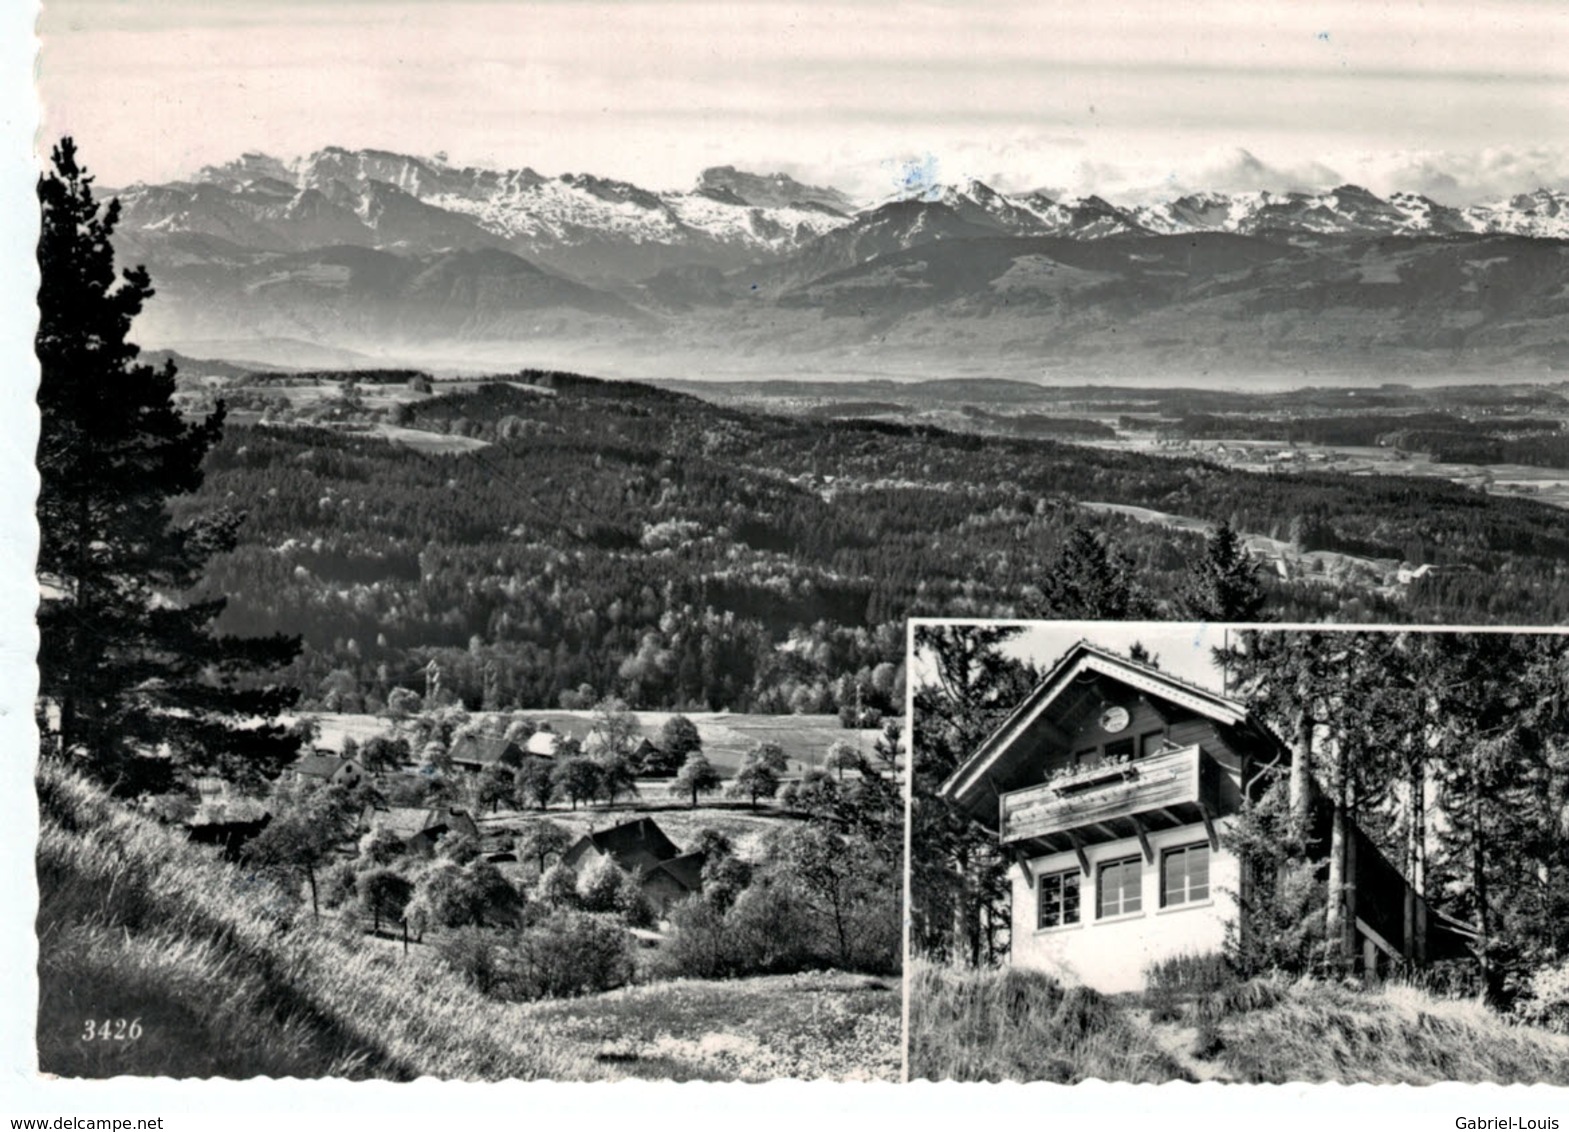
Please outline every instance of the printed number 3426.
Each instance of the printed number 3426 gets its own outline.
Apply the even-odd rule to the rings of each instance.
[[[142,1035],[142,1027],[138,1018],[128,1020],[120,1017],[120,1019],[106,1019],[100,1022],[92,1019],[86,1020],[82,1041],[100,1040],[105,1041],[111,1040],[120,1041],[139,1039]]]

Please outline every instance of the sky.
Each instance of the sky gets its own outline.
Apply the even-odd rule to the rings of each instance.
[[[254,149],[292,158],[329,144],[448,156],[457,163],[615,176],[654,189],[684,189],[710,164],[789,173],[876,200],[896,193],[912,168],[943,183],[977,178],[1005,191],[1097,192],[1127,204],[1198,189],[1317,188],[1352,180],[1382,193],[1403,188],[1457,204],[1569,181],[1569,7],[1553,0],[1237,3],[1159,0],[890,4],[877,0],[434,2],[423,0],[51,0],[39,18],[43,147],[70,131],[105,185],[172,179]]]
[[[1199,623],[1038,621],[1017,623],[1024,631],[998,647],[1004,654],[1032,663],[1044,671],[1060,659],[1071,646],[1081,640],[1126,656],[1136,641],[1151,652],[1162,671],[1214,692],[1224,692],[1222,673],[1213,662],[1213,649],[1226,643],[1225,628]],[[918,685],[934,678],[930,663],[918,652],[911,667],[912,684]]]

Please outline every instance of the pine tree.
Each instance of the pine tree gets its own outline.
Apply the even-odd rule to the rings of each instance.
[[[1257,566],[1240,538],[1228,522],[1222,522],[1206,541],[1206,555],[1195,564],[1193,575],[1178,595],[1178,610],[1182,616],[1212,622],[1258,621],[1264,605],[1265,595],[1257,574]]]
[[[137,364],[138,348],[127,339],[131,322],[154,292],[143,267],[116,274],[111,238],[119,219],[118,201],[101,210],[68,137],[53,152],[54,171],[40,178],[39,315],[36,350],[41,366],[38,517],[40,530],[40,705],[46,752],[69,760],[122,793],[136,794],[166,787],[178,765],[255,785],[292,757],[298,745],[273,719],[295,701],[292,689],[240,687],[248,673],[285,664],[298,653],[298,640],[279,637],[245,640],[215,635],[211,626],[224,607],[223,600],[190,600],[208,558],[233,546],[240,516],[221,512],[181,526],[173,521],[167,502],[200,486],[203,458],[222,433],[222,407],[199,423],[186,422],[174,407],[175,369]]]
[[[1032,611],[1034,615],[1060,619],[1111,620],[1136,619],[1149,611],[1147,597],[1133,580],[1132,565],[1123,555],[1112,548],[1101,534],[1087,526],[1077,525],[1070,530],[1064,543],[1041,583],[1041,598]]]
[[[933,677],[915,689],[911,839],[920,849],[911,860],[911,914],[914,947],[930,958],[979,965],[997,960],[1006,950],[1010,900],[1009,863],[1000,853],[995,834],[946,801],[939,793],[940,786],[1032,687],[1037,673],[1000,649],[1023,630],[1013,626],[955,625],[916,625],[914,644]]]

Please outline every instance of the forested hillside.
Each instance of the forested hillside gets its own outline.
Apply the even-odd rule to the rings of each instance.
[[[823,421],[738,411],[643,385],[529,371],[470,391],[409,401],[388,411],[392,425],[484,442],[467,453],[435,456],[352,430],[231,425],[208,461],[204,488],[181,504],[195,514],[220,504],[247,512],[240,548],[213,561],[207,584],[232,598],[222,624],[228,631],[304,633],[307,650],[290,675],[307,697],[371,711],[393,686],[414,684],[431,658],[441,661],[446,685],[471,704],[550,706],[587,685],[640,707],[824,712],[854,704],[893,709],[906,615],[1003,616],[1057,614],[1045,593],[1070,529],[1094,528],[1125,562],[1152,616],[1178,616],[1176,598],[1204,549],[1199,535],[1087,511],[1078,502],[1130,504],[1290,540],[1297,548],[1392,560],[1419,558],[1450,568],[1400,590],[1332,570],[1286,578],[1264,571],[1271,619],[1543,623],[1569,618],[1569,514],[1525,499],[1492,498],[1446,482],[1322,473],[1270,477],[1193,461],[1096,450],[1043,439],[975,436],[864,421]]]

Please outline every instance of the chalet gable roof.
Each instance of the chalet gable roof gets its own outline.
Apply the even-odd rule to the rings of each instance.
[[[648,868],[681,855],[680,850],[652,818],[643,817],[603,830],[587,833],[567,851],[564,857],[575,864],[590,848],[610,857],[622,868],[629,871],[641,868]]]
[[[1027,698],[1003,721],[969,758],[962,763],[940,787],[941,795],[959,801],[984,784],[988,771],[1023,736],[1051,711],[1052,706],[1086,674],[1098,675],[1175,704],[1226,726],[1241,725],[1250,718],[1244,703],[1208,690],[1153,666],[1133,660],[1082,639],[1067,650]]]

